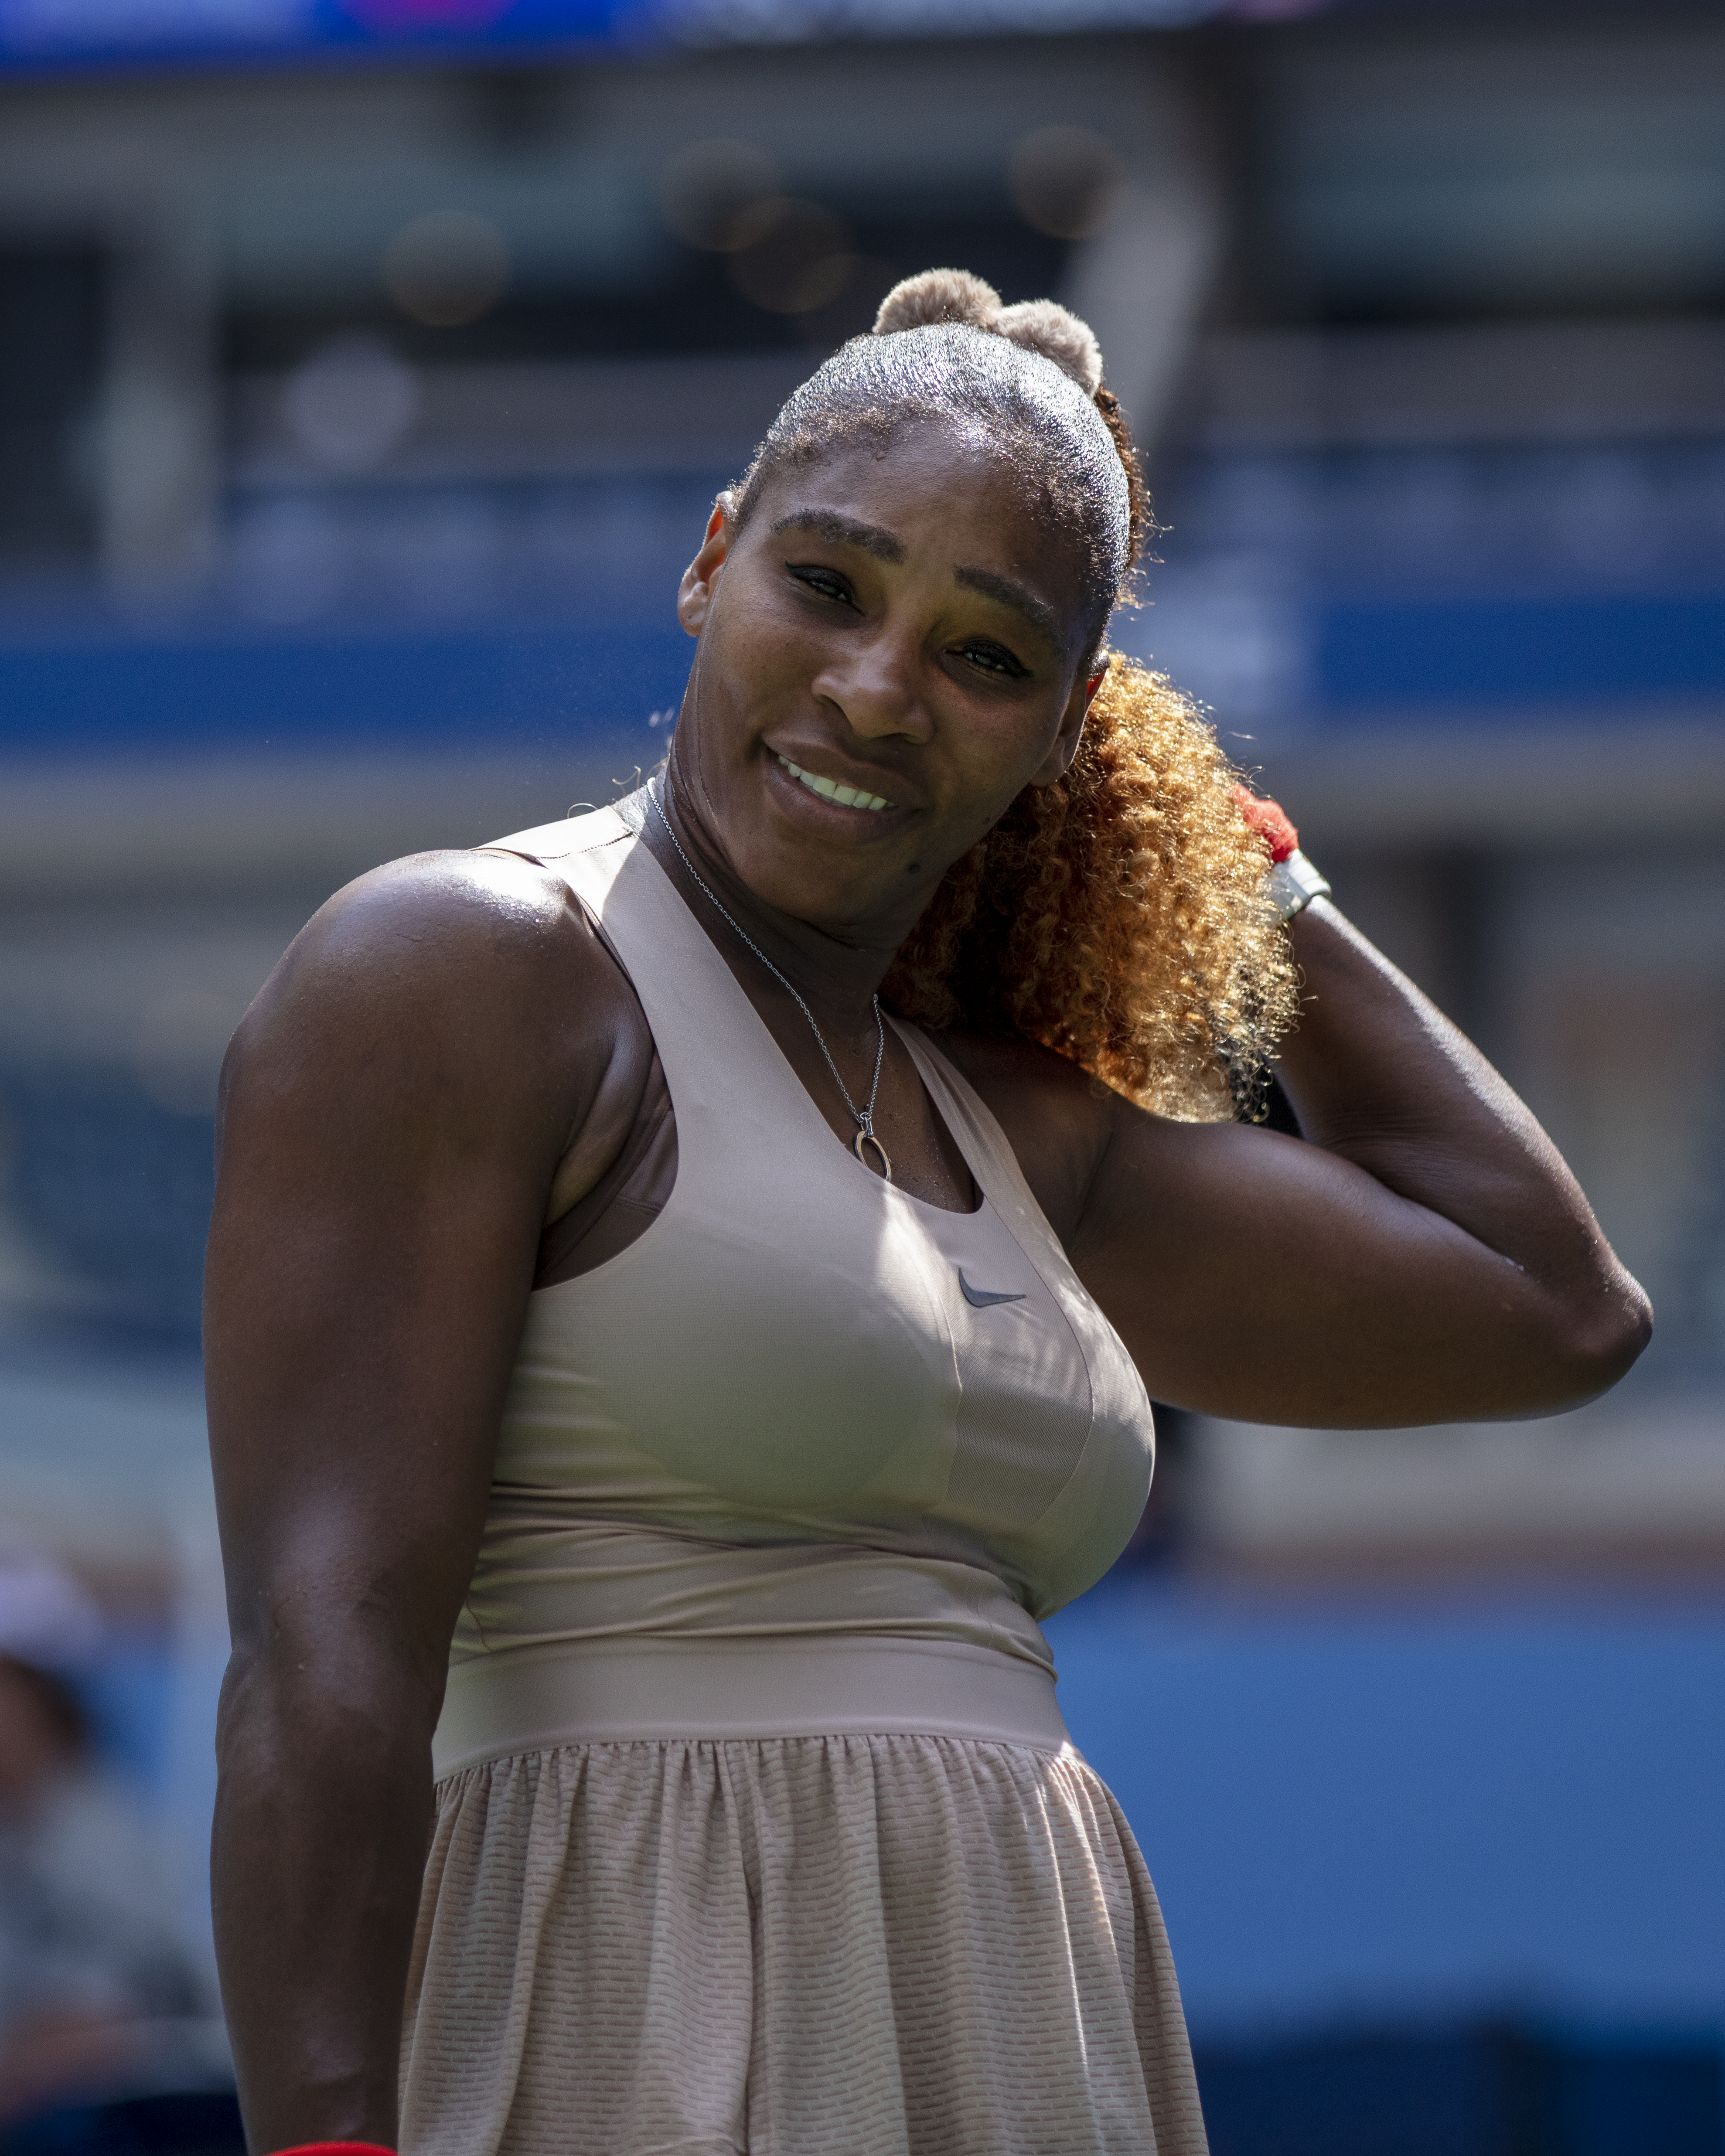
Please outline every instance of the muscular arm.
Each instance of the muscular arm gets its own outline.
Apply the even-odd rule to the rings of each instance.
[[[396,2077],[403,1986],[431,1815],[430,1736],[440,1706],[448,1641],[476,1555],[502,1399],[525,1312],[547,1194],[574,1136],[629,1127],[615,1101],[642,1074],[621,980],[552,880],[519,860],[466,855],[421,857],[365,879],[326,906],[283,961],[236,1036],[224,1076],[204,1324],[208,1401],[234,1647],[222,1701],[213,1892],[222,1980],[251,2147],[259,2153],[318,2138],[395,2142]]]
[[[1002,1120],[1076,1269],[1122,1334],[1156,1398],[1212,1414],[1301,1425],[1373,1427],[1557,1412],[1594,1394],[1620,1378],[1645,1344],[1651,1323],[1645,1296],[1615,1258],[1574,1178],[1528,1111],[1475,1049],[1325,901],[1300,916],[1291,933],[1307,988],[1304,1014],[1277,1067],[1308,1142],[1245,1126],[1174,1124],[1132,1108],[1066,1069],[1009,1069],[1005,1055],[973,1050],[963,1059]]]

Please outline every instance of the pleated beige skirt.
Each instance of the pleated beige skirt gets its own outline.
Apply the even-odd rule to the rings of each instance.
[[[1173,1966],[1153,1887],[1130,1831],[1108,1792],[1076,1752],[943,1736],[897,1733],[573,1743],[490,1759],[443,1781],[410,1981],[403,2059],[403,2148],[409,2156],[1203,2156],[1206,2143]]]

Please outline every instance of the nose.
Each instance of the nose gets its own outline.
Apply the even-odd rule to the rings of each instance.
[[[883,624],[874,634],[859,639],[827,658],[810,684],[814,693],[824,702],[838,709],[857,737],[870,740],[898,737],[924,743],[932,733],[932,719],[921,690],[921,653],[915,639]]]

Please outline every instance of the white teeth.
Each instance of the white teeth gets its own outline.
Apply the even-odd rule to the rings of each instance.
[[[840,805],[858,807],[875,813],[889,808],[894,804],[881,797],[805,771],[781,753],[776,760],[798,781],[819,796]]]

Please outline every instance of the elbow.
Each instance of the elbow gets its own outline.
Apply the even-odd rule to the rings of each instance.
[[[398,1758],[426,1753],[442,1701],[442,1669],[434,1675],[403,1655],[397,1641],[380,1639],[361,1626],[337,1629],[288,1622],[263,1639],[239,1638],[229,1661],[218,1714],[217,1753],[223,1771],[247,1762],[268,1761],[271,1772],[294,1782],[309,1773],[384,1773]]]
[[[1568,1312],[1557,1350],[1562,1397],[1553,1401],[1553,1412],[1579,1406],[1611,1389],[1628,1373],[1653,1337],[1653,1308],[1644,1290],[1630,1275],[1620,1270],[1584,1306]]]

